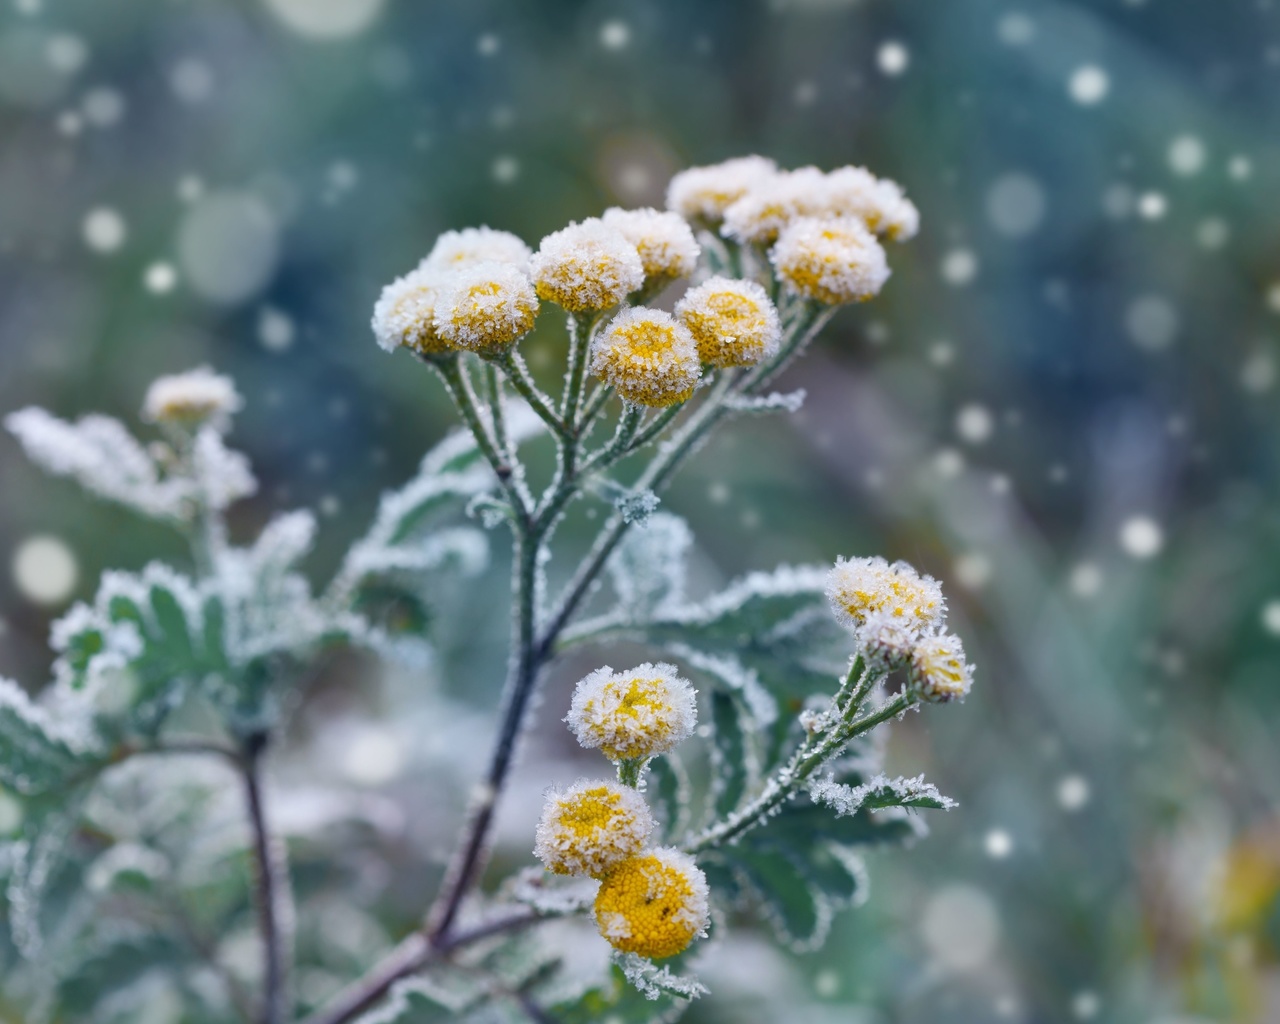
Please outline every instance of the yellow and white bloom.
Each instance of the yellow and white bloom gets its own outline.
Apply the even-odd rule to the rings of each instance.
[[[901,561],[890,564],[881,556],[863,558],[839,559],[828,576],[826,593],[834,614],[845,626],[860,631],[874,615],[883,615],[896,619],[918,636],[927,630],[941,625],[945,617],[946,607],[941,587],[932,577],[918,573],[911,565]]]
[[[869,614],[857,633],[862,655],[867,665],[875,669],[888,671],[902,667],[909,662],[920,634],[919,628],[909,616],[896,615],[892,610],[882,609]]]
[[[770,259],[779,277],[790,290],[806,298],[832,305],[863,301],[877,295],[890,275],[884,250],[862,220],[850,217],[832,219],[802,218],[792,223],[783,230],[770,253]]]
[[[778,349],[781,331],[777,310],[764,289],[757,282],[716,276],[689,290],[675,308],[675,314],[694,336],[701,362],[721,367],[752,366],[772,356]]]
[[[524,241],[512,233],[482,226],[465,228],[459,231],[447,231],[439,236],[430,252],[421,262],[421,267],[443,273],[461,268],[470,264],[489,262],[508,263],[522,270],[528,270],[531,251]]]
[[[539,307],[538,299],[528,278],[517,266],[508,263],[482,262],[464,266],[444,279],[436,294],[433,323],[436,334],[447,343],[462,349],[485,353],[498,351],[512,344],[532,329]]]
[[[689,329],[666,312],[640,307],[626,309],[613,319],[595,341],[590,367],[592,373],[614,388],[622,399],[640,405],[663,408],[684,401],[692,395],[702,372],[697,345]]]
[[[686,949],[695,937],[704,935],[709,921],[709,890],[705,876],[691,857],[673,848],[655,848],[621,863],[603,878],[594,906],[597,924],[601,933],[616,950],[653,959],[660,959],[676,955]]]
[[[766,158],[755,155],[730,159],[718,164],[691,168],[674,175],[667,188],[666,207],[687,219],[715,224],[721,221],[727,208],[747,193],[750,188],[777,172],[776,163]]]
[[[142,411],[143,420],[191,428],[207,423],[220,430],[227,429],[232,415],[242,407],[243,402],[230,377],[218,374],[208,367],[204,366],[183,373],[159,377],[150,384],[145,396]]]
[[[824,212],[825,174],[814,166],[778,172],[752,186],[744,195],[725,210],[722,234],[741,243],[770,244],[777,238],[782,230],[799,218],[807,216],[821,216]]]
[[[554,302],[571,312],[602,311],[617,305],[645,282],[645,271],[638,249],[620,231],[597,218],[590,218],[545,236],[530,262],[531,274],[538,296],[545,300]]]
[[[671,664],[645,663],[627,671],[615,672],[608,666],[597,669],[577,684],[566,720],[582,746],[599,749],[614,762],[665,753],[692,734],[697,720],[695,691]]]
[[[973,667],[967,662],[960,639],[951,633],[935,633],[921,638],[912,650],[910,676],[911,684],[924,700],[934,702],[945,702],[965,698],[972,686]]]
[[[548,870],[558,874],[599,876],[642,850],[655,825],[651,812],[638,791],[609,780],[582,780],[563,791],[553,791],[548,794],[536,835],[534,852]]]
[[[823,209],[830,216],[850,216],[862,220],[872,232],[895,241],[905,241],[915,236],[919,227],[919,212],[898,184],[891,180],[878,178],[864,168],[850,166],[836,169],[825,176]]]
[[[605,211],[602,217],[603,224],[615,229],[637,248],[647,279],[651,281],[672,280],[690,275],[695,268],[700,249],[687,222],[677,214],[648,208],[629,210],[614,207]]]
[[[419,268],[401,277],[384,287],[374,308],[372,326],[376,340],[380,347],[389,352],[404,346],[425,356],[449,350],[450,344],[436,333],[434,319],[439,277],[435,272]]]

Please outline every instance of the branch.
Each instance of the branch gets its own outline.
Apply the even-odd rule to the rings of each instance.
[[[265,963],[264,998],[261,1018],[262,1024],[283,1024],[291,1015],[288,994],[288,968],[285,952],[289,913],[287,907],[288,877],[282,844],[270,835],[266,821],[262,797],[260,765],[266,744],[265,734],[248,739],[241,763],[253,843],[255,874],[255,896]]]

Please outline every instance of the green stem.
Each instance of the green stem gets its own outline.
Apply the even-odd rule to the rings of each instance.
[[[533,380],[523,359],[519,354],[512,350],[503,354],[497,361],[497,365],[501,368],[516,391],[523,397],[533,410],[552,430],[557,437],[566,438],[568,433],[565,424],[550,405],[546,397]]]
[[[637,757],[623,760],[617,763],[617,772],[620,783],[631,788],[637,788],[648,766],[649,757]]]
[[[586,368],[592,331],[597,316],[588,314],[571,314],[569,325],[570,341],[569,364],[560,415],[570,433],[576,434]]]

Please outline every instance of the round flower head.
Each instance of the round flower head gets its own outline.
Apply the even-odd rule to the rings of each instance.
[[[886,179],[879,179],[864,168],[851,166],[838,169],[826,174],[824,211],[831,216],[849,216],[862,220],[872,232],[894,240],[907,240],[917,233],[919,225],[919,213],[896,182]]]
[[[779,276],[791,290],[807,298],[832,305],[866,300],[878,293],[890,275],[883,249],[862,221],[849,217],[827,220],[801,218],[784,229],[770,253],[770,259]]]
[[[675,308],[676,316],[689,330],[695,339],[701,361],[721,367],[753,366],[777,352],[780,336],[780,324],[776,308],[763,288],[756,282],[714,276],[704,283],[689,290]]]
[[[526,274],[517,267],[507,263],[485,262],[464,266],[444,279],[436,296],[433,324],[439,337],[459,348],[481,352],[495,352],[509,345],[532,329],[540,305]]]
[[[189,427],[209,423],[221,431],[229,425],[230,417],[242,407],[242,400],[230,378],[216,373],[208,367],[199,367],[183,373],[159,377],[149,386],[144,399],[142,414],[146,421]]]
[[[668,209],[688,219],[717,223],[723,218],[726,208],[745,194],[749,188],[776,172],[776,166],[772,160],[758,156],[748,156],[728,160],[718,164],[691,168],[675,175],[668,185],[666,204]]]
[[[599,749],[614,762],[668,752],[694,732],[697,717],[695,692],[688,682],[679,677],[673,665],[645,663],[627,671],[615,672],[608,666],[597,669],[577,684],[566,720],[582,746]]]
[[[517,236],[511,233],[482,226],[444,232],[438,237],[431,251],[422,261],[420,266],[443,272],[455,270],[472,263],[489,262],[508,263],[526,271],[531,254],[529,247]]]
[[[834,614],[846,626],[860,631],[877,612],[897,619],[918,636],[926,629],[940,625],[945,616],[945,601],[939,584],[932,577],[920,574],[906,562],[887,563],[881,556],[839,560],[828,575],[826,593]]]
[[[726,209],[721,233],[739,242],[764,244],[773,242],[784,228],[798,218],[822,214],[825,191],[825,176],[818,168],[806,167],[791,171],[780,172],[753,185],[743,196]]]
[[[583,780],[564,791],[549,793],[536,833],[535,854],[550,871],[559,874],[600,876],[616,865],[642,850],[656,824],[643,798],[636,790],[611,781],[591,781]]]
[[[614,207],[605,211],[602,218],[603,224],[615,229],[637,248],[647,279],[653,280],[673,279],[689,275],[695,268],[700,249],[687,223],[678,214],[658,211],[650,208],[629,210]]]
[[[685,401],[691,396],[701,373],[697,345],[688,329],[666,312],[635,306],[625,310],[613,319],[595,341],[591,365],[591,372],[613,387],[624,401],[646,406],[663,407]]]
[[[949,632],[926,635],[918,641],[911,654],[911,684],[926,701],[945,702],[963,698],[971,690],[973,668],[967,663],[960,639]]]
[[[673,848],[662,847],[622,862],[603,878],[593,906],[599,931],[616,950],[653,959],[670,957],[685,950],[696,936],[704,935],[709,919],[709,889],[705,876],[691,857]]]
[[[449,343],[437,334],[434,324],[435,307],[439,277],[433,272],[419,268],[385,286],[374,308],[372,326],[378,345],[388,352],[402,346],[424,355],[439,353],[450,349]]]
[[[591,218],[579,224],[572,224],[543,238],[538,251],[531,258],[531,274],[539,297],[558,304],[570,312],[601,311],[616,305],[644,284],[645,270],[636,246],[619,231],[597,218]]]
[[[869,613],[858,632],[862,656],[869,667],[887,672],[902,667],[910,660],[920,630],[906,617],[896,615],[890,610],[882,609]]]

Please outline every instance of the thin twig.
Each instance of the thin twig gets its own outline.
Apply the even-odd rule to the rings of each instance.
[[[242,770],[252,836],[255,873],[255,896],[265,963],[264,995],[261,1016],[262,1024],[284,1024],[290,1014],[288,992],[288,969],[285,953],[286,912],[283,905],[285,889],[288,885],[282,852],[267,826],[261,786],[261,760],[266,744],[265,736],[254,736],[246,742]]]

